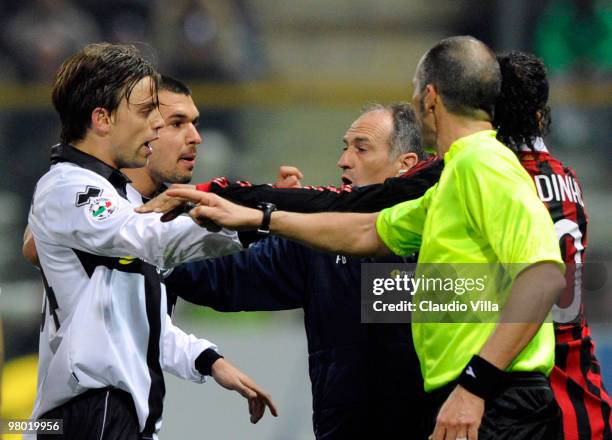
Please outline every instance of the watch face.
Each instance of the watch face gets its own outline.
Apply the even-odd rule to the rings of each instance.
[[[257,207],[261,210],[266,210],[270,209],[271,210],[275,210],[276,208],[276,206],[272,203],[266,202],[262,202],[257,205]]]

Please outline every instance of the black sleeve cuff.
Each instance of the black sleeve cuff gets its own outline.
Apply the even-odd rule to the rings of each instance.
[[[218,352],[211,348],[205,350],[196,358],[195,363],[195,367],[198,372],[203,375],[211,376],[212,370],[212,366],[215,361],[224,357],[218,353]]]

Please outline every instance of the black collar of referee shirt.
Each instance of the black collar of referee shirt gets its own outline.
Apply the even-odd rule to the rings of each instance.
[[[103,177],[111,183],[123,197],[126,197],[126,185],[132,181],[118,169],[107,164],[95,157],[79,150],[68,144],[55,144],[51,149],[51,164],[55,164],[61,162],[69,162],[94,172]]]

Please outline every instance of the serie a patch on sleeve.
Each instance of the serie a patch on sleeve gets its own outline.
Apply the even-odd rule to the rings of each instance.
[[[91,215],[95,220],[100,221],[104,220],[111,216],[118,208],[116,204],[110,199],[102,197],[98,197],[94,198],[91,198],[89,202],[88,209],[89,215]]]
[[[84,191],[76,193],[75,205],[78,207],[85,206],[87,211],[88,215],[98,221],[104,220],[110,217],[118,208],[115,202],[110,198],[102,197],[103,189],[93,186],[87,185]]]

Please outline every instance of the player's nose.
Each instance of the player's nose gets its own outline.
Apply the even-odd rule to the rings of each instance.
[[[337,163],[337,167],[341,168],[342,169],[347,169],[352,167],[352,162],[348,150],[345,150],[341,155]]]
[[[200,134],[197,128],[194,124],[190,124],[189,130],[187,136],[187,142],[188,144],[199,145],[202,141],[201,135]]]

